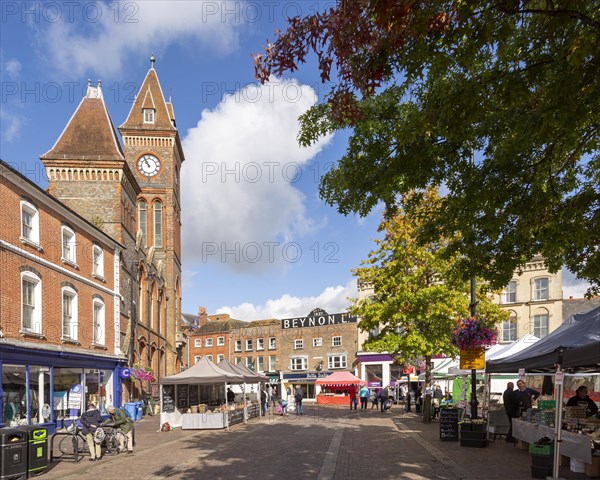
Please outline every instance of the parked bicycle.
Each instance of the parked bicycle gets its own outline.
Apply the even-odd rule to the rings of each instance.
[[[59,442],[58,447],[61,453],[67,457],[72,457],[76,462],[80,456],[90,454],[86,438],[83,434],[81,426],[73,424],[67,430],[68,434],[58,433],[64,437]],[[102,445],[102,455],[114,455],[119,453],[119,436],[122,435],[119,430],[110,426],[104,426],[97,429],[95,435],[96,439],[102,437],[100,441]],[[124,435],[125,447],[126,449],[128,440]]]

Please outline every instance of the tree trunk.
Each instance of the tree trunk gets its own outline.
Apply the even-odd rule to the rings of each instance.
[[[432,402],[431,387],[431,356],[429,355],[425,357],[425,363],[426,367],[425,374],[425,389],[422,393],[422,419],[424,423],[431,423],[431,406]]]

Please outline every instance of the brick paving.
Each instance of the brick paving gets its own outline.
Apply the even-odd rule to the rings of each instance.
[[[438,422],[423,423],[417,415],[403,412],[397,408],[392,413],[382,413],[376,410],[354,411],[339,407],[318,407],[306,405],[304,416],[291,415],[284,417],[272,414],[226,430],[174,430],[170,432],[158,432],[158,417],[146,417],[136,424],[136,449],[133,455],[122,454],[91,463],[86,456],[78,463],[56,461],[41,478],[49,480],[123,479],[229,479],[284,478],[330,480],[363,479],[368,478],[422,480],[426,479],[453,480],[507,479],[518,480],[531,478],[531,459],[527,450],[521,450],[500,438],[485,448],[464,448],[457,442],[440,442]],[[560,476],[566,480],[581,480],[589,478],[562,466]]]

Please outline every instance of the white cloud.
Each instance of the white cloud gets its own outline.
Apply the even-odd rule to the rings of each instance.
[[[38,26],[40,58],[48,61],[48,66],[61,74],[68,73],[71,78],[90,72],[116,76],[132,53],[148,57],[153,52],[157,53],[174,43],[193,47],[200,45],[209,46],[211,50],[230,52],[237,44],[236,25],[241,25],[239,18],[225,13],[239,7],[240,2],[204,0],[162,0],[137,2],[93,2],[92,8],[85,3],[73,5],[71,12],[67,9],[60,10],[60,16],[53,11],[56,21],[41,22]]]
[[[328,287],[317,296],[307,297],[299,297],[286,294],[277,299],[269,300],[263,305],[255,305],[247,302],[237,306],[225,306],[218,309],[216,313],[228,313],[233,318],[246,321],[273,318],[281,319],[306,316],[309,312],[316,308],[321,308],[331,314],[345,312],[350,304],[348,298],[353,298],[357,296],[356,280],[352,279],[344,286]]]
[[[587,290],[591,285],[586,281],[578,279],[576,276],[565,268],[563,268],[563,298],[567,299],[571,297],[576,298],[583,298]]]
[[[16,138],[19,134],[24,121],[23,117],[18,115],[13,114],[7,111],[5,107],[0,110],[0,132],[2,139],[10,142]]]
[[[7,73],[11,79],[15,79],[19,77],[21,70],[21,64],[18,60],[14,59],[10,59],[5,63],[4,67]]]
[[[331,138],[326,138],[310,148],[300,148],[296,142],[299,130],[298,117],[316,102],[316,95],[311,87],[299,84],[294,80],[273,80],[267,85],[252,84],[231,95],[227,95],[214,110],[204,110],[196,127],[189,130],[183,142],[186,160],[182,168],[182,203],[187,206],[183,211],[183,240],[186,262],[194,261],[223,263],[237,271],[263,271],[271,265],[281,269],[285,266],[286,254],[292,256],[294,249],[286,250],[297,238],[320,227],[324,220],[314,220],[307,215],[304,194],[294,185],[302,168],[319,152]]]

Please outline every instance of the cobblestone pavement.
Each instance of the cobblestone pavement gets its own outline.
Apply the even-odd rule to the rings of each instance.
[[[284,417],[272,414],[226,430],[174,430],[170,432],[159,432],[158,417],[146,417],[136,424],[136,449],[133,455],[122,454],[91,463],[86,456],[79,463],[56,461],[40,479],[86,480],[139,479],[251,479],[279,478],[337,480],[374,478],[420,480],[426,479],[455,480],[531,479],[531,459],[528,451],[519,449],[500,438],[485,448],[464,448],[457,442],[440,442],[438,422],[423,423],[417,415],[396,410],[390,413],[382,413],[377,410],[350,411],[345,408],[306,406],[304,416],[291,415]],[[588,479],[585,475],[572,472],[563,466],[559,475],[566,480]]]

